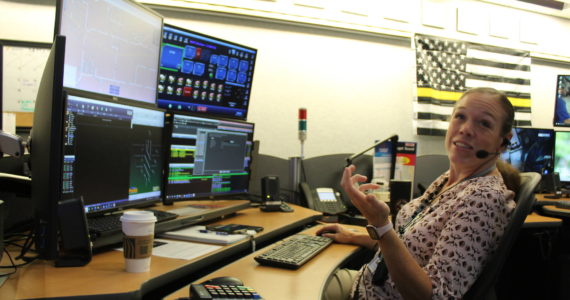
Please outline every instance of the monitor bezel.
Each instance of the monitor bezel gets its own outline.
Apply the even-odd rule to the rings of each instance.
[[[255,76],[255,66],[257,62],[258,54],[258,49],[256,48],[238,43],[221,38],[206,34],[192,30],[174,25],[166,23],[164,22],[162,32],[164,35],[165,27],[170,27],[176,30],[178,30],[192,34],[198,35],[206,38],[214,40],[244,48],[255,52],[255,59],[253,60],[251,80],[251,86],[249,90],[250,96],[243,117],[231,115],[215,113],[207,112],[209,111],[204,112],[181,110],[171,109],[163,107],[160,103],[157,88],[157,99],[156,104],[157,106],[168,110],[173,113],[177,113],[193,115],[197,115],[214,118],[237,120],[247,121],[247,117],[249,113],[250,105],[252,97],[253,84]],[[160,61],[162,57],[162,46],[165,40],[161,40],[161,55],[159,61],[159,77],[160,75]]]
[[[554,127],[566,128],[570,127],[570,123],[567,124],[556,122],[556,117],[557,101],[558,95],[559,97],[558,91],[560,87],[561,79],[563,77],[567,78],[568,82],[569,82],[568,86],[570,87],[570,74],[566,75],[562,74],[558,74],[560,75],[557,75],[556,84],[554,109],[552,122]]]
[[[170,205],[174,202],[184,201],[203,200],[249,200],[251,193],[250,187],[251,185],[253,156],[256,150],[255,135],[255,123],[236,119],[207,116],[200,114],[195,114],[184,112],[177,112],[167,111],[165,119],[164,142],[164,168],[163,185],[162,189],[163,193],[163,204]],[[246,124],[252,125],[251,144],[250,154],[248,168],[248,182],[245,192],[234,192],[215,194],[205,196],[201,196],[176,200],[167,199],[167,190],[169,171],[169,166],[170,150],[172,142],[173,120],[176,115],[182,115],[182,116],[199,118]]]
[[[47,259],[56,259],[58,255],[58,217],[57,213],[58,203],[62,194],[63,125],[65,92],[63,88],[64,59],[66,37],[56,35],[50,51],[38,90],[38,94],[36,98],[34,117],[34,125],[30,137],[30,167],[32,174],[31,195],[35,218],[35,238],[36,250],[40,258]]]

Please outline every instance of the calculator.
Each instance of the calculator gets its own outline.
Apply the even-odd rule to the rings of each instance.
[[[227,300],[236,299],[251,299],[264,300],[253,288],[247,286],[233,285],[204,284],[203,284],[192,284],[190,287],[190,300],[199,300],[206,299],[210,300],[223,299]]]

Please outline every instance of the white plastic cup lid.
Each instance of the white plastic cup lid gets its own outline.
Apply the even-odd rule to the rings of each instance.
[[[144,223],[151,222],[156,222],[157,220],[156,216],[152,212],[148,211],[125,211],[121,217],[120,216],[120,220],[123,222],[127,221],[128,222]]]

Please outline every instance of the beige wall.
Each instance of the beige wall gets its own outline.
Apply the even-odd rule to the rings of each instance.
[[[158,9],[165,17],[165,22],[257,48],[259,53],[255,71],[252,95],[248,120],[256,124],[255,138],[261,141],[261,153],[287,158],[300,155],[300,146],[297,136],[297,111],[300,106],[308,109],[308,138],[305,145],[305,156],[310,157],[327,154],[360,152],[376,139],[383,139],[395,133],[399,134],[401,140],[419,141],[419,154],[444,153],[441,137],[420,137],[415,135],[412,128],[413,106],[414,53],[411,48],[409,38],[327,28],[320,26],[282,22],[248,17],[206,13],[194,10],[182,10]],[[53,32],[54,7],[47,0],[45,4],[19,4],[14,1],[0,0],[0,39],[12,39],[50,42]],[[562,73],[570,74],[570,65],[561,62],[533,59],[532,73],[533,123],[535,127],[550,128],[554,106],[555,76]]]

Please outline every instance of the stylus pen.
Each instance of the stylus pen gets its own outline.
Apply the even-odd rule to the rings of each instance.
[[[359,157],[368,151],[385,142],[389,140],[393,143],[393,145],[397,144],[398,140],[398,135],[396,134],[386,139],[376,143],[372,146],[368,148],[363,151],[346,158],[347,163],[347,167],[351,165],[354,159],[358,158]]]

